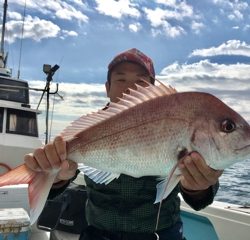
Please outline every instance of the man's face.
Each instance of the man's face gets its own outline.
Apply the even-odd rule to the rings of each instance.
[[[114,67],[114,68],[111,73],[110,82],[106,82],[106,89],[107,95],[110,99],[111,102],[117,102],[119,101],[118,97],[122,97],[122,93],[126,92],[127,88],[131,88],[135,89],[135,84],[137,84],[142,86],[146,86],[147,85],[142,79],[150,83],[150,77],[146,71],[143,67],[137,64],[128,62],[124,62]]]

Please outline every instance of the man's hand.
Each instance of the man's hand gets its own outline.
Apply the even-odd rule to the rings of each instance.
[[[26,166],[34,171],[49,171],[53,169],[57,169],[60,168],[60,169],[56,178],[55,183],[64,180],[68,180],[72,178],[75,174],[76,173],[77,165],[75,162],[66,160],[66,143],[63,139],[63,138],[59,136],[55,138],[53,142],[48,144],[41,148],[36,149],[33,154],[29,154],[25,155],[24,159]]]
[[[199,191],[208,189],[208,188],[216,183],[221,175],[223,171],[219,170],[215,170],[209,167],[204,160],[201,155],[196,152],[192,152],[191,154],[186,157],[182,160],[180,162],[178,166],[182,174],[181,183],[182,187],[187,190],[190,191]]]

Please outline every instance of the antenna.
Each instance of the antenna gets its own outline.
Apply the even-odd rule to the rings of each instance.
[[[20,48],[19,59],[18,70],[17,75],[17,79],[19,79],[20,75],[20,70],[21,62],[22,52],[23,40],[24,28],[24,24],[26,13],[26,0],[25,0],[25,4],[23,14],[23,19],[22,26],[21,37]]]
[[[58,65],[57,64],[52,67],[48,64],[44,64],[43,67],[43,71],[47,76],[46,81],[47,79],[46,85],[43,91],[42,95],[38,104],[37,108],[37,110],[42,100],[45,93],[45,92],[47,93],[46,102],[46,125],[45,140],[45,144],[49,143],[48,142],[49,124],[48,125],[49,119],[49,105],[50,107],[49,98],[50,94],[56,94],[58,91],[58,86],[57,84],[57,88],[55,92],[50,92],[50,84],[53,79],[53,74],[54,76],[55,72],[61,67]]]
[[[0,55],[0,68],[5,68],[6,66],[6,60],[7,60],[4,55],[5,55],[4,52],[4,46],[5,32],[6,18],[8,3],[7,5],[7,0],[5,0],[4,3],[3,21],[2,28],[1,44]]]

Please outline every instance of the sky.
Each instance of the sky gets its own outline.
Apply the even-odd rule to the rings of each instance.
[[[104,85],[106,78],[108,64],[116,54],[131,48],[137,48],[152,58],[155,65],[156,77],[163,82],[171,85],[179,91],[204,91],[214,94],[240,113],[250,122],[250,0],[204,0],[200,1],[188,0],[88,0],[84,1],[78,0],[22,0],[8,0],[8,9],[5,40],[5,50],[8,54],[8,65],[12,70],[13,76],[17,76],[18,69],[20,69],[20,78],[29,81],[31,87],[44,87],[46,76],[43,72],[43,64],[60,65],[59,69],[54,75],[51,87],[53,92],[56,88],[56,83],[59,83],[59,95],[51,96],[51,109],[54,109],[52,135],[58,134],[70,122],[81,115],[102,108],[107,102]],[[31,100],[32,106],[36,106],[40,98],[41,92],[31,92]],[[40,131],[42,137],[44,132],[44,102],[39,109],[43,112],[40,116]]]

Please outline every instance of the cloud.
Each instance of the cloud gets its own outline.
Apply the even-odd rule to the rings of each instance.
[[[233,13],[228,15],[228,18],[231,20],[242,20],[243,19],[243,15],[240,11],[236,10],[234,11],[233,12]]]
[[[30,1],[26,1],[26,7],[27,9],[31,9],[34,11],[39,12],[50,17],[52,16],[61,19],[67,20],[71,20],[75,19],[81,22],[88,22],[88,17],[78,10],[77,9],[74,5],[77,5],[77,7],[83,7],[85,6],[83,2],[79,0],[72,0],[68,1],[58,0],[54,1],[48,0],[28,0]],[[10,0],[9,3],[14,3],[22,7],[24,6],[24,2],[19,0]]]
[[[165,11],[163,9],[159,8],[157,8],[154,10],[146,8],[144,10],[146,14],[147,19],[150,21],[151,25],[151,26],[156,28],[161,26],[165,24],[166,23],[165,16]]]
[[[58,21],[58,19],[64,20],[68,22],[70,21],[77,20],[79,24],[83,22],[88,23],[88,17],[82,13],[82,9],[86,9],[87,8],[83,2],[79,0],[74,0],[62,1],[58,0],[54,1],[44,0],[30,0],[26,2],[26,12],[30,13],[25,15],[24,29],[24,33],[23,37],[32,39],[36,41],[40,41],[47,38],[58,38],[64,39],[69,36],[78,36],[77,31],[65,29],[65,25],[62,21]],[[9,43],[13,43],[16,39],[21,38],[22,27],[23,23],[23,16],[21,12],[23,13],[24,2],[16,0],[10,0],[8,4],[12,7],[7,11],[8,17],[6,27],[7,30],[6,39]]]
[[[250,28],[250,24],[246,24],[243,28],[244,31],[248,31]]]
[[[78,33],[74,31],[62,30],[61,39],[64,39],[69,36],[73,37],[77,37],[78,35]]]
[[[48,20],[42,19],[28,15],[25,19],[23,36],[24,40],[26,38],[32,39],[36,41],[40,41],[43,39],[60,37],[60,38],[64,39],[69,36],[74,37],[78,36],[78,33],[74,31],[65,30],[61,30],[59,26]],[[16,42],[15,41],[15,40],[22,37],[21,35],[22,31],[23,21],[19,19],[18,15],[13,15],[12,13],[12,16],[16,16],[16,20],[11,20],[6,23],[7,34],[6,35],[6,41],[10,43]]]
[[[195,50],[191,53],[189,57],[198,56],[206,57],[220,55],[239,55],[243,56],[250,57],[250,45],[243,41],[237,40],[228,40],[227,42],[222,44],[217,47],[213,47],[205,49],[199,49]]]
[[[71,5],[67,4],[66,2],[62,2],[61,7],[55,11],[55,15],[59,18],[69,20],[75,19],[81,22],[88,22],[89,18],[80,11],[75,8]]]
[[[26,38],[30,38],[36,41],[40,41],[41,39],[48,38],[53,38],[58,36],[60,31],[60,27],[50,21],[45,20],[37,17],[27,16],[25,21],[24,28],[24,33],[23,37]],[[20,20],[11,20],[6,23],[6,28],[8,32],[6,36],[6,41],[10,42],[8,43],[13,43],[17,38],[21,38],[22,26],[23,22]]]
[[[23,18],[23,17],[20,13],[12,11],[8,11],[7,14],[7,15],[9,19],[22,20]]]
[[[169,1],[157,0],[158,5],[155,9],[145,7],[143,8],[146,18],[150,23],[153,29],[152,30],[154,37],[160,34],[164,34],[168,37],[175,38],[182,35],[186,34],[187,30],[183,28],[188,26],[192,29],[197,33],[203,28],[203,24],[200,22],[196,22],[195,19],[200,19],[199,14],[195,13],[192,6],[186,3],[186,1],[177,1],[173,0]]]
[[[119,19],[123,17],[127,16],[135,18],[139,18],[141,14],[140,13],[138,9],[136,7],[137,5],[133,3],[129,0],[117,0],[119,1],[113,0],[104,0],[106,1],[100,0],[95,0],[95,1],[97,5],[96,9],[99,13]]]
[[[221,14],[227,16],[229,20],[235,21],[239,21],[244,19],[244,16],[248,17],[249,12],[247,12],[249,6],[247,2],[248,1],[236,0],[231,1],[225,0],[213,0],[213,3],[217,6],[221,8]]]
[[[140,31],[141,27],[142,28],[141,24],[137,22],[138,23],[129,24],[129,26],[128,27],[131,32],[136,32]]]
[[[186,3],[186,1],[179,1],[173,0],[169,1],[161,0],[157,0],[156,2],[164,5],[168,8],[166,9],[164,9],[164,15],[166,19],[171,19],[182,20],[185,18],[190,18],[194,16],[193,8],[192,6]]]
[[[240,27],[238,26],[233,26],[232,28],[236,30],[240,29]]]
[[[155,36],[164,34],[169,37],[174,38],[181,35],[185,33],[185,31],[181,26],[175,25],[177,26],[172,26],[166,19],[166,11],[162,10],[164,9],[157,8],[154,10],[150,9],[146,9],[144,10],[147,16],[147,18],[150,22],[152,27],[153,27],[152,32],[154,37]]]
[[[205,28],[205,25],[201,22],[192,21],[191,25],[191,29],[195,32],[194,33],[198,34],[202,31],[201,30]]]
[[[85,6],[83,2],[84,1],[78,0],[69,0],[69,2],[71,2],[77,5],[84,7]]]
[[[184,78],[200,78],[204,77],[211,78],[223,78],[239,80],[243,80],[245,81],[250,80],[250,64],[232,64],[228,65],[224,64],[212,63],[207,59],[195,63],[191,64],[180,64],[176,62],[166,67],[161,71],[160,75],[165,75],[169,79],[171,78],[180,80]],[[237,88],[236,86],[232,86],[233,89]]]
[[[208,92],[215,95],[221,99],[230,106],[241,114],[250,122],[250,111],[249,107],[250,103],[250,64],[231,64],[229,65],[213,63],[209,62],[209,60],[203,60],[197,63],[189,64],[179,64],[176,62],[164,68],[159,76],[157,76],[158,79],[174,87],[179,91],[197,91]]]
[[[59,94],[64,98],[62,99],[57,95],[55,95],[55,101],[53,101],[54,97],[53,98],[51,94],[50,102],[51,110],[53,109],[53,104],[55,110],[53,114],[53,129],[52,134],[55,135],[60,133],[69,123],[82,115],[95,111],[104,107],[107,103],[107,99],[104,84],[89,84],[83,83],[79,84],[73,83],[59,83]],[[43,112],[39,116],[39,128],[42,135],[45,131],[45,124],[46,94],[39,108],[39,110]],[[30,101],[33,108],[36,108],[41,96],[41,92],[30,91]],[[30,87],[35,88],[42,89],[46,86],[44,81],[29,81]],[[55,91],[56,87],[54,82],[51,86],[51,92]],[[52,116],[52,112],[50,112],[50,116]]]

